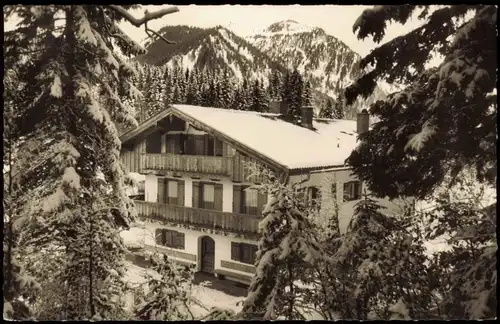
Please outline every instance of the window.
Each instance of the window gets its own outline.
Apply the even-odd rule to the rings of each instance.
[[[151,153],[155,154],[157,153],[161,153],[161,135],[159,132],[155,132],[147,136],[146,141],[146,153]]]
[[[207,135],[207,150],[206,155],[209,156],[214,156],[214,137]]]
[[[168,199],[167,203],[170,204],[176,205],[177,204],[178,196],[178,182],[174,180],[167,180],[167,187]]]
[[[183,233],[166,229],[156,229],[155,233],[156,239],[156,244],[172,248],[179,249],[185,249],[185,234]]]
[[[238,262],[249,264],[255,264],[256,254],[258,250],[258,246],[256,245],[244,243],[231,242],[231,259]]]
[[[246,214],[253,215],[257,215],[258,211],[258,191],[254,189],[247,188],[243,190],[244,202],[244,213]]]
[[[215,152],[215,156],[223,156],[223,145],[221,140],[217,138],[215,138],[215,146],[214,150]]]
[[[215,189],[214,185],[210,184],[203,184],[203,208],[208,209],[214,209],[215,193]]]
[[[205,155],[205,144],[204,135],[196,135],[194,136],[195,148],[195,155]]]
[[[309,202],[308,200],[308,204],[312,207],[320,208],[321,200],[321,191],[316,187],[309,187],[308,190],[308,195],[307,195]]]
[[[361,198],[361,183],[358,181],[350,181],[352,182],[348,182],[344,183],[344,188],[343,186],[344,192],[344,201],[350,201],[357,200]]]

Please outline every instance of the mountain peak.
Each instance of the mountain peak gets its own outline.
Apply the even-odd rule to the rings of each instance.
[[[300,33],[310,32],[314,30],[312,27],[298,23],[297,21],[289,19],[271,24],[268,28],[264,30],[264,33],[285,33],[289,34]]]

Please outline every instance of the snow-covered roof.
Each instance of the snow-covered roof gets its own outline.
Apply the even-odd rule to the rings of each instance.
[[[315,119],[313,123],[314,131],[279,119],[277,114],[202,107],[176,104],[171,106],[179,112],[197,120],[209,127],[272,160],[290,169],[313,168],[344,165],[345,160],[357,145],[356,121],[327,119]]]

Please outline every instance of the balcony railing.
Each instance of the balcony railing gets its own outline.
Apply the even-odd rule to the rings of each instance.
[[[146,153],[141,155],[141,170],[165,170],[172,171],[189,172],[207,174],[213,174],[229,176],[232,175],[233,165],[232,157],[206,156],[189,155],[169,154],[156,154]]]
[[[259,216],[232,213],[203,209],[171,205],[140,201],[134,201],[138,215],[147,218],[163,219],[168,222],[189,224],[206,228],[224,230],[231,232],[256,234],[258,231]]]

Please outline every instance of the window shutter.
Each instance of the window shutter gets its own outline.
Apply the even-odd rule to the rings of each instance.
[[[180,154],[181,152],[181,134],[174,134],[174,154]]]
[[[158,188],[157,199],[158,203],[165,204],[166,202],[167,193],[166,192],[165,179],[163,178],[158,178]]]
[[[200,196],[200,183],[198,182],[193,182],[192,200],[192,204],[193,208],[200,208],[200,198],[203,198],[201,197]]]
[[[180,133],[180,154],[186,154],[186,134],[182,133],[181,135]]]
[[[195,155],[195,149],[196,145],[195,143],[195,139],[194,135],[190,134],[188,135],[187,136],[187,154],[191,155]]]
[[[267,197],[268,199],[267,193],[263,193],[259,191],[258,194],[258,215],[262,216],[263,211],[265,206],[267,203]]]
[[[215,138],[214,147],[214,155],[217,156],[223,156],[223,145],[221,140],[217,138]]]
[[[176,232],[176,248],[184,250],[185,248],[185,234],[180,232]]]
[[[195,135],[195,147],[196,145],[195,151],[195,155],[204,155],[205,149],[205,144],[204,135]]]
[[[251,263],[254,264],[255,264],[256,258],[256,254],[258,251],[258,246],[256,245],[251,245],[251,250],[252,256]]]
[[[349,191],[350,186],[348,182],[343,184],[343,201],[349,201],[350,199],[351,194],[350,193],[350,189]]]
[[[362,194],[362,183],[360,181],[356,181],[356,187],[357,197],[358,199],[361,198]]]
[[[155,232],[155,239],[156,245],[163,245],[162,239],[163,237],[163,233],[162,229],[156,229]]]
[[[165,136],[166,144],[166,152],[171,154],[175,153],[175,140],[172,134],[168,134]]]
[[[166,246],[175,248],[176,246],[175,237],[176,239],[176,232],[168,230],[165,230],[166,240]]]
[[[223,185],[221,184],[215,184],[214,187],[214,209],[218,211],[222,211],[223,205]]]
[[[240,243],[232,242],[231,242],[231,259],[235,261],[240,261]]]
[[[185,206],[185,185],[183,180],[177,180],[178,186],[177,190],[178,190],[177,204],[180,206]]]
[[[233,185],[233,212],[236,213],[240,213],[242,212],[241,207],[243,198],[242,195],[242,187],[238,185]]]

